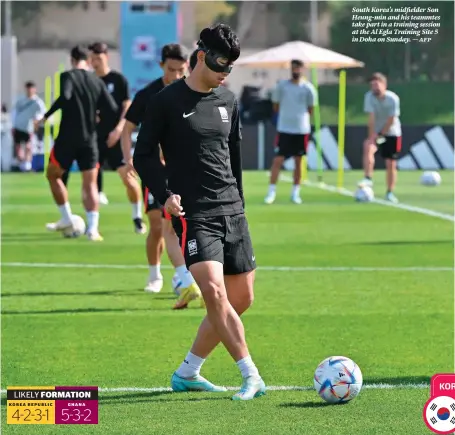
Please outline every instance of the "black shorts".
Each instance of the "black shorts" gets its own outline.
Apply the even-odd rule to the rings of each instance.
[[[143,199],[145,208],[145,212],[147,213],[153,210],[161,210],[162,216],[163,218],[167,220],[171,220],[171,215],[165,211],[163,206],[155,199],[147,187],[142,183],[141,185],[142,189]]]
[[[216,261],[224,264],[224,275],[235,275],[251,271],[256,268],[255,258],[246,218],[243,214],[232,216],[218,216],[196,219],[188,219],[172,217],[173,226],[180,242],[187,267],[202,261]]]
[[[298,134],[278,133],[277,137],[276,146],[276,156],[282,156],[286,158],[297,156],[301,156],[306,155],[310,136],[310,134]]]
[[[51,150],[49,161],[54,164],[67,171],[71,168],[73,161],[77,162],[80,171],[90,170],[98,167],[98,151],[95,143],[93,142],[74,144],[57,140]]]
[[[13,137],[15,145],[16,144],[24,144],[28,143],[31,139],[31,135],[30,133],[15,129],[14,128],[14,133]]]
[[[401,147],[402,139],[400,135],[400,137],[392,136],[383,136],[387,140],[383,143],[377,145],[380,156],[384,159],[388,159],[397,160],[401,151]]]
[[[104,163],[106,160],[109,166],[112,170],[116,170],[120,167],[124,166],[125,164],[121,147],[120,141],[116,143],[113,147],[108,147],[106,142],[108,138],[98,139],[99,163],[102,168]]]

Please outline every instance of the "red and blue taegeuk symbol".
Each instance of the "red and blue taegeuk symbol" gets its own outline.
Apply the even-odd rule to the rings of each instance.
[[[442,407],[438,409],[437,414],[438,419],[444,421],[450,418],[450,412],[448,408]]]

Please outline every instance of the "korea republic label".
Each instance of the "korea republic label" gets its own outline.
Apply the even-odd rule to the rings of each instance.
[[[73,386],[55,386],[51,387],[35,386],[22,387],[7,387],[7,424],[98,424],[98,387],[92,386],[79,387]]]

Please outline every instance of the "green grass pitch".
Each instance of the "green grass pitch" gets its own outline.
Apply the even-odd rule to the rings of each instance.
[[[5,397],[3,393],[2,426],[3,434],[93,434],[126,435],[173,434],[301,434],[310,435],[429,434],[422,420],[423,405],[429,397],[429,379],[435,372],[453,372],[454,341],[453,222],[376,204],[356,204],[352,198],[314,188],[302,187],[303,205],[297,206],[289,202],[290,184],[279,183],[277,203],[270,207],[262,204],[268,181],[265,172],[245,172],[245,186],[248,217],[258,265],[254,306],[243,316],[252,355],[269,387],[311,386],[314,370],[320,361],[330,355],[345,355],[355,360],[363,371],[365,387],[351,404],[327,407],[313,390],[271,391],[264,397],[244,403],[230,401],[232,391],[218,395],[161,391],[101,391],[98,426],[6,426]],[[146,278],[144,237],[134,234],[124,190],[115,173],[107,173],[104,188],[111,202],[101,209],[100,226],[105,242],[92,244],[85,239],[68,240],[44,230],[45,223],[59,218],[42,174],[2,175],[2,389],[16,385],[96,385],[103,388],[142,388],[169,387],[170,377],[187,352],[204,311],[196,306],[181,312],[172,311],[171,268],[164,269],[165,287],[158,296],[143,293]],[[436,188],[420,186],[418,172],[401,173],[395,194],[405,203],[453,215],[453,172],[442,172],[443,184]],[[202,373],[212,381],[227,386],[240,386],[239,371],[225,350],[219,347],[204,365]],[[70,179],[70,197],[74,213],[84,216],[80,200],[80,181],[77,173]],[[345,187],[353,190],[361,173],[347,172]],[[384,195],[384,173],[377,173],[376,195]],[[324,181],[334,184],[336,173],[327,173]],[[43,262],[51,267],[32,267]],[[84,269],[81,264],[100,265]],[[123,268],[110,268],[106,265],[123,265]]]

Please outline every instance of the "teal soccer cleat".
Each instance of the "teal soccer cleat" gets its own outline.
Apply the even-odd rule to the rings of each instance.
[[[244,379],[242,385],[241,390],[232,397],[232,400],[250,400],[254,398],[262,396],[266,393],[266,387],[264,381],[259,377],[254,377],[250,376],[250,377]]]
[[[180,377],[175,373],[174,373],[171,380],[171,387],[174,392],[188,392],[192,391],[213,392],[225,392],[228,390],[226,388],[221,386],[217,386],[207,380],[203,377],[199,375],[191,379],[187,379]]]

